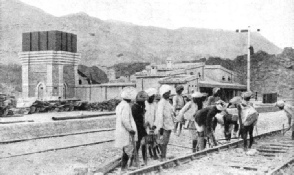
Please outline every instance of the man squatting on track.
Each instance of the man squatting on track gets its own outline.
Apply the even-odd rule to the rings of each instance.
[[[182,93],[184,89],[185,88],[181,85],[177,85],[179,86],[176,86],[176,94],[173,98],[172,102],[173,106],[173,110],[175,114],[176,117],[178,115],[180,110],[184,107],[185,103],[184,96],[183,98]],[[175,132],[178,137],[181,133],[182,127],[184,121],[180,121],[175,123],[174,134]]]
[[[206,144],[207,140],[205,139],[206,137],[210,139],[213,145],[216,146],[217,144],[214,136],[213,129],[213,119],[217,113],[219,113],[225,109],[225,103],[222,101],[220,100],[216,102],[216,105],[210,106],[207,107],[197,111],[195,115],[194,116],[196,123],[195,122],[197,132],[198,134],[198,147],[200,151],[204,149],[205,149]]]
[[[133,118],[130,104],[131,100],[135,98],[136,94],[135,90],[131,88],[126,88],[122,91],[121,96],[122,100],[116,108],[116,120],[115,141],[115,147],[122,149],[123,154],[122,155],[121,168],[122,172],[126,170],[129,158],[132,157],[135,148],[133,146],[132,141],[136,141],[138,140],[136,124]]]
[[[236,115],[232,115],[230,112],[233,110],[223,110],[222,112],[217,114],[213,120],[213,131],[215,131],[217,124],[220,124],[222,129],[223,129],[224,135],[227,141],[229,141],[231,138],[231,131],[233,128],[234,125],[234,134],[235,136],[239,128],[238,121],[238,117],[236,113]],[[217,88],[213,88],[213,95],[208,97],[207,104],[209,106],[216,105],[216,102],[222,99],[220,97],[221,93],[221,89],[216,87]],[[228,106],[232,106],[233,108],[234,104],[233,106],[230,102]]]
[[[277,102],[276,105],[279,109],[284,111],[285,112],[287,117],[288,117],[288,123],[289,127],[288,131],[289,130],[291,129],[292,131],[292,140],[294,140],[294,107],[289,105],[290,104],[284,104],[286,103],[282,100],[281,100]]]
[[[171,87],[168,85],[162,85],[159,90],[160,92],[161,98],[159,102],[158,103],[157,109],[155,126],[159,132],[159,138],[158,142],[160,146],[161,152],[161,161],[166,159],[167,147],[170,137],[171,131],[174,129],[173,116],[174,118],[173,107],[169,102],[169,98],[171,93]]]
[[[189,129],[191,136],[192,140],[192,144],[193,152],[196,152],[197,140],[197,132],[195,124],[194,114],[199,110],[203,108],[203,94],[199,92],[195,92],[191,95],[192,99],[192,100],[187,103],[180,111],[177,117],[177,121],[181,122],[184,121],[184,116],[187,111],[192,110],[191,115],[186,118],[187,119],[189,123],[187,128]]]
[[[228,142],[231,138],[231,132],[234,125],[234,134],[235,136],[239,128],[238,121],[238,117],[236,113],[236,115],[232,115],[230,112],[233,110],[223,110],[223,111],[217,114],[216,115],[214,119],[213,117],[213,131],[215,131],[217,124],[220,124],[222,129],[223,129],[223,132],[226,139]],[[214,88],[213,89],[213,95],[208,97],[207,104],[209,106],[216,105],[216,102],[222,99],[220,97],[221,93],[220,88],[216,88],[218,87]],[[230,104],[229,104],[230,106],[232,105]]]
[[[226,109],[221,112],[222,113],[216,114],[214,122],[213,130],[215,131],[217,124],[220,124],[221,128],[222,129],[226,140],[229,141],[231,140],[231,135],[233,128],[234,130],[233,136],[236,138],[239,127],[238,120],[239,119],[238,114],[237,105],[241,103],[242,99],[238,96],[231,99]]]

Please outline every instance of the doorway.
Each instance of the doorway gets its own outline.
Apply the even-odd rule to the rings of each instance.
[[[67,85],[65,84],[63,84],[63,98],[66,99],[67,97]]]

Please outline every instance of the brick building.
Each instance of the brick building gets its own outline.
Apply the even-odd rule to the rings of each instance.
[[[227,101],[233,97],[241,94],[242,91],[246,91],[246,85],[241,84],[239,77],[235,72],[227,69],[219,65],[205,65],[205,63],[172,63],[172,59],[168,58],[166,61],[166,64],[160,65],[156,65],[152,64],[146,67],[146,69],[141,72],[136,73],[136,88],[139,90],[145,90],[151,87],[155,88],[159,88],[163,84],[168,84],[172,86],[172,94],[175,94],[175,87],[178,85],[184,85],[184,92],[189,94],[198,89],[200,92],[204,92],[210,95],[212,94],[212,90],[215,86],[221,88],[222,93],[222,99]]]
[[[18,53],[22,64],[22,94],[23,98],[32,97],[37,97],[42,100],[46,97],[53,97],[72,98],[76,96],[75,88],[78,84],[78,76],[77,72],[78,68],[78,64],[81,56],[77,51],[77,36],[73,34],[59,31],[43,31],[39,32],[35,32],[23,33],[22,48],[22,52]]]

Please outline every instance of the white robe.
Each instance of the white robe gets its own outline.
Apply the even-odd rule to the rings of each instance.
[[[147,122],[149,123],[149,127],[146,128],[147,133],[149,134],[150,128],[154,125],[155,125],[156,114],[157,106],[156,102],[150,103],[149,104],[146,100],[145,105],[145,111],[146,109],[145,116],[145,123]]]
[[[129,131],[134,130],[136,133],[134,138],[136,142],[138,140],[136,124],[133,118],[131,109],[130,104],[123,100],[122,100],[118,106],[116,108],[116,121],[115,140],[115,147],[120,148],[122,148],[130,144],[131,144],[131,135],[129,132]]]

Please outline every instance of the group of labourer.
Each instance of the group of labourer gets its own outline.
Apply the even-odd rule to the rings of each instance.
[[[140,146],[142,151],[142,156],[145,164],[147,164],[147,152],[149,152],[151,158],[166,161],[167,147],[172,131],[174,131],[175,135],[180,136],[183,128],[188,129],[191,135],[193,152],[200,151],[206,148],[206,145],[215,146],[218,144],[214,134],[217,124],[219,124],[226,140],[230,142],[232,131],[234,138],[237,138],[237,134],[243,138],[245,151],[253,145],[253,131],[258,119],[259,114],[255,109],[250,101],[252,95],[251,91],[243,92],[242,97],[237,96],[231,99],[228,104],[221,100],[220,88],[214,88],[212,96],[207,97],[207,94],[195,91],[186,100],[183,95],[184,87],[180,85],[176,87],[176,95],[170,100],[172,87],[168,85],[162,85],[159,89],[159,93],[156,88],[151,88],[144,91],[137,92],[135,88],[128,87],[123,89],[121,96],[122,100],[116,108],[116,130],[115,141],[116,147],[122,149],[121,170],[125,171],[128,167],[138,163],[138,157]],[[277,105],[280,109],[285,111],[289,119],[289,126],[292,126],[292,138],[293,140],[294,128],[293,122],[294,112],[294,108],[287,105],[282,101],[278,101]],[[249,134],[249,145],[247,145],[247,138]]]

